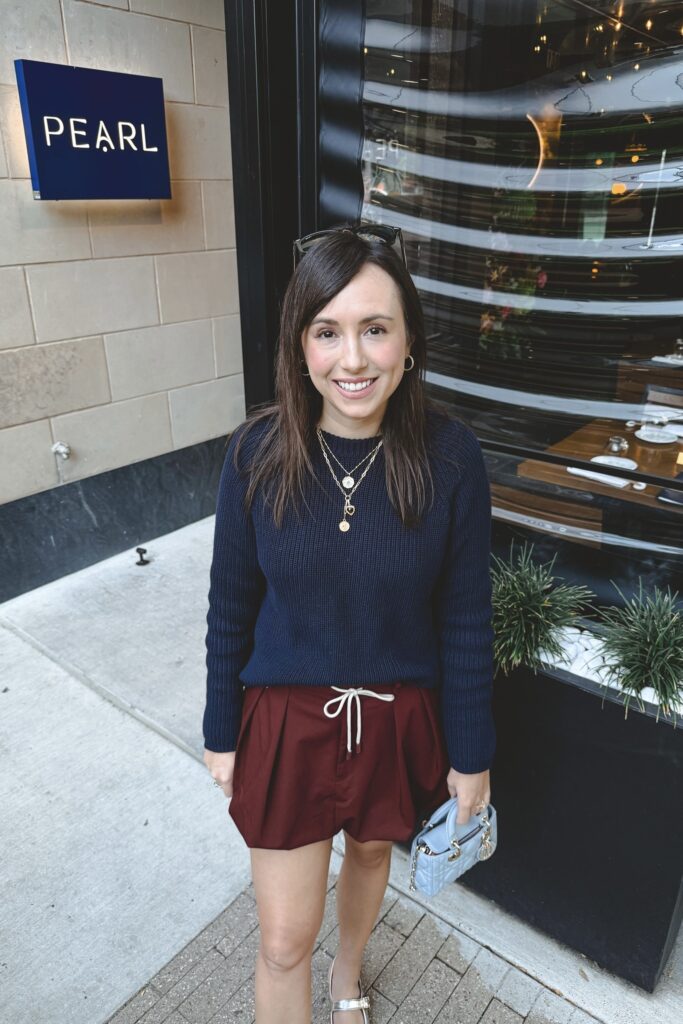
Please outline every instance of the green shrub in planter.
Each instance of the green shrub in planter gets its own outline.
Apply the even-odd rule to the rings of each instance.
[[[497,665],[506,675],[513,669],[524,664],[536,673],[544,666],[539,654],[567,661],[562,645],[561,630],[575,624],[583,606],[593,594],[586,586],[557,583],[551,572],[557,555],[548,564],[534,564],[531,559],[533,544],[529,547],[526,541],[517,557],[513,557],[514,539],[511,543],[509,561],[504,561],[493,554],[492,585],[494,644],[494,657]]]
[[[627,715],[631,697],[635,697],[642,710],[641,692],[647,688],[654,689],[659,707],[675,721],[675,712],[681,712],[683,699],[683,611],[677,603],[678,594],[655,587],[651,595],[643,595],[641,578],[638,592],[628,602],[615,582],[611,581],[624,601],[624,606],[600,610],[600,644],[598,654],[604,663],[607,682],[622,690]]]

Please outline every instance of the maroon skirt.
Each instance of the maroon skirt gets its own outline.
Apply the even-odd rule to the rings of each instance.
[[[399,682],[354,687],[287,685],[246,686],[241,725],[236,747],[230,814],[249,848],[291,849],[331,837],[343,828],[356,841],[380,840],[409,841],[429,814],[450,797],[446,782],[450,766],[440,716],[439,690]]]

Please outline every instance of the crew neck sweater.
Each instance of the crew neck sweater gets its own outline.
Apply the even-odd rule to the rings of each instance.
[[[417,527],[405,527],[389,499],[385,482],[384,443],[350,500],[355,507],[347,532],[340,529],[345,496],[333,479],[317,438],[310,454],[319,483],[309,476],[300,513],[288,506],[279,529],[259,487],[248,515],[243,508],[250,462],[266,421],[253,426],[239,450],[239,470],[234,467],[234,447],[246,424],[235,429],[227,447],[218,487],[205,645],[207,678],[203,728],[205,748],[217,752],[235,751],[240,727],[244,687],[257,685],[362,686],[399,681],[419,686],[439,688],[442,725],[451,766],[463,774],[489,770],[497,742],[492,712],[493,644],[490,564],[491,498],[482,450],[472,429],[458,420],[428,413],[429,457],[435,492],[431,508],[429,484],[425,509]],[[352,439],[323,430],[322,435],[339,463],[358,480],[367,463],[353,474],[354,467],[374,449],[382,435]],[[440,457],[445,451],[459,462],[455,467]],[[340,484],[345,473],[331,457]]]

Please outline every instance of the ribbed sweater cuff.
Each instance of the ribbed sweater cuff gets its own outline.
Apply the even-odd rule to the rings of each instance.
[[[221,706],[219,702],[218,710],[212,714],[210,709],[214,706],[207,703],[204,713],[203,724],[204,745],[206,749],[219,753],[235,751],[241,725],[241,709],[239,705],[230,704],[230,717],[220,717],[219,713]],[[225,704],[222,708],[225,712]]]
[[[496,731],[490,702],[470,708],[455,707],[443,698],[442,707],[446,743],[451,767],[458,771],[466,774],[483,772],[491,768],[496,747]]]

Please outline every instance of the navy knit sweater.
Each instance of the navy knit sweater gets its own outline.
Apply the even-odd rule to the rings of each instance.
[[[243,510],[249,460],[264,429],[261,424],[252,429],[239,450],[239,474],[233,466],[234,445],[244,425],[233,432],[225,457],[218,491],[206,637],[207,692],[203,721],[205,748],[218,752],[234,751],[240,727],[243,686],[288,684],[330,686],[370,685],[400,680],[427,687],[441,686],[442,721],[451,765],[460,772],[475,773],[490,768],[497,740],[492,713],[493,643],[490,570],[491,500],[483,456],[477,437],[466,424],[429,413],[430,459],[436,495],[429,509],[430,488],[427,484],[427,507],[418,527],[406,528],[386,495],[384,445],[351,500],[356,509],[347,532],[338,530],[345,499],[331,476],[317,440],[311,454],[320,484],[309,479],[299,516],[288,506],[281,530],[273,523],[271,506],[265,511],[260,487],[248,517]],[[352,439],[322,431],[329,447],[348,471],[373,449],[380,436]],[[445,450],[458,460],[459,468],[438,457]],[[341,469],[330,459],[341,480]]]

